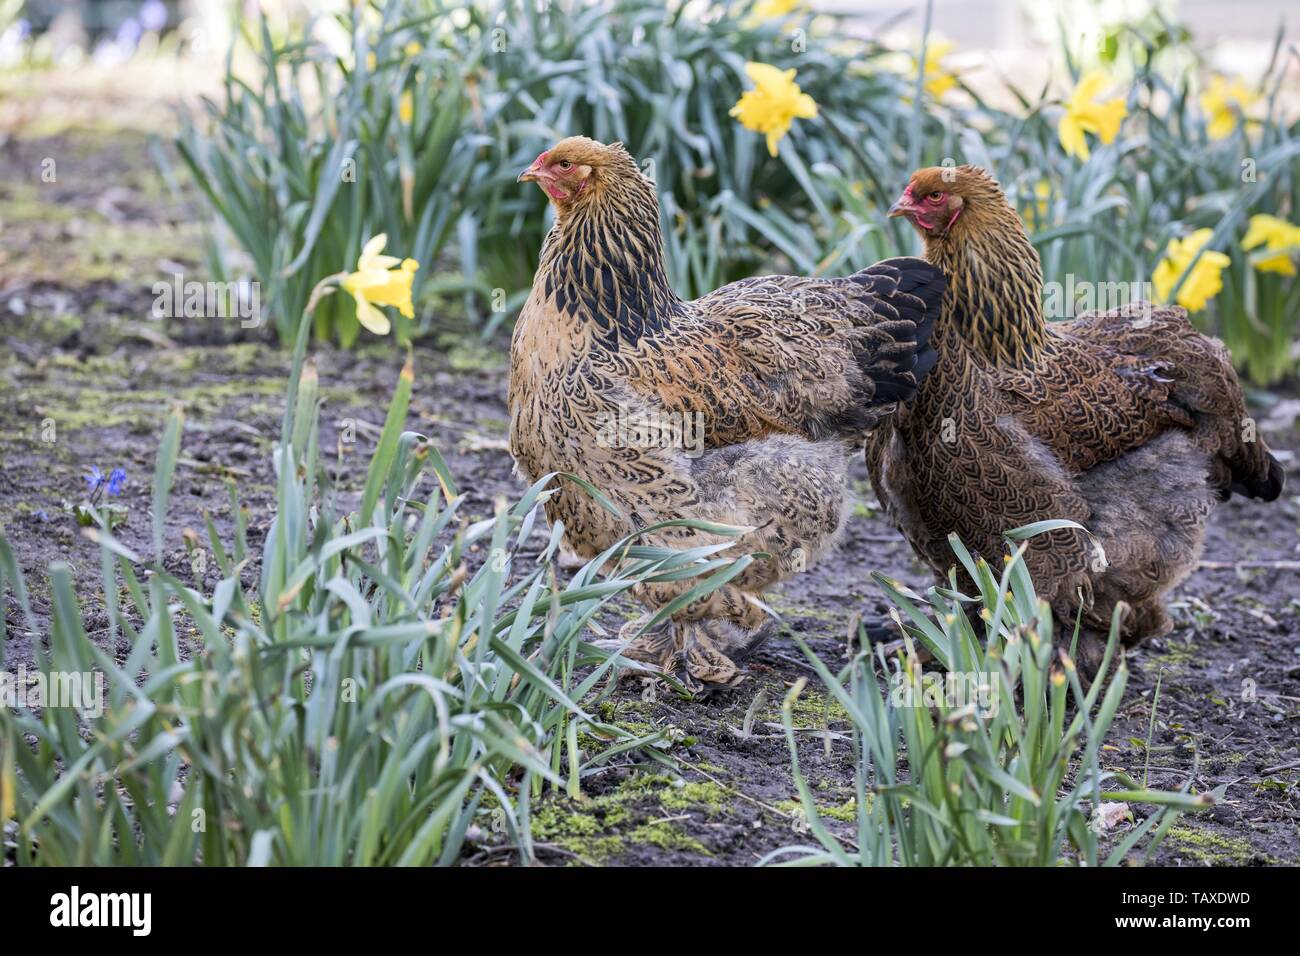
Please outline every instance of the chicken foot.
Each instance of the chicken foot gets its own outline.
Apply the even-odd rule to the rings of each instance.
[[[654,667],[662,673],[672,675],[694,696],[703,697],[714,691],[736,687],[744,678],[742,666],[777,629],[774,621],[766,620],[750,633],[716,618],[692,619],[682,618],[672,619],[638,634],[646,617],[625,624],[617,640],[599,642],[597,646],[610,650],[621,649],[622,656]]]

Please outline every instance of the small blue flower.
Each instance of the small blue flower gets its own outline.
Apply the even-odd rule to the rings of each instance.
[[[44,509],[39,509],[34,512],[36,517],[43,522],[47,522],[50,520],[48,515]]]
[[[126,480],[126,474],[122,468],[114,468],[107,480],[106,490],[108,495],[113,496],[121,495],[122,488]]]
[[[116,32],[115,41],[118,45],[132,51],[136,46],[143,33],[143,28],[139,22],[134,19],[127,19],[120,24]]]
[[[147,31],[159,31],[165,26],[168,20],[168,11],[166,5],[160,0],[147,0],[141,6],[138,14],[141,23]]]
[[[94,493],[105,480],[100,468],[95,464],[87,475],[82,476],[87,483],[89,493]]]

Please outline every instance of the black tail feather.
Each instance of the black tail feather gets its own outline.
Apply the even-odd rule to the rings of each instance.
[[[1267,454],[1267,472],[1264,476],[1254,471],[1246,473],[1236,467],[1232,469],[1230,484],[1219,487],[1219,500],[1226,500],[1235,494],[1267,502],[1273,501],[1280,497],[1285,487],[1286,479],[1285,470],[1280,462],[1271,454]]]
[[[946,278],[939,268],[919,258],[901,257],[881,261],[852,276],[853,280],[867,286],[878,301],[878,314],[900,322],[903,331],[893,333],[895,340],[909,347],[900,356],[895,349],[887,355],[869,351],[860,356],[863,370],[876,386],[870,404],[876,405],[909,400],[914,394],[921,380],[936,364],[938,357],[930,342],[946,286]]]

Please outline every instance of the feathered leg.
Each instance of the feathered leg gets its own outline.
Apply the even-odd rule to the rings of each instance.
[[[693,473],[698,500],[680,508],[678,514],[752,529],[736,539],[734,554],[762,553],[732,581],[677,611],[668,624],[638,637],[624,654],[678,674],[685,686],[694,691],[702,686],[733,686],[744,677],[735,659],[750,656],[775,629],[761,602],[762,591],[809,567],[832,546],[841,526],[848,451],[838,443],[812,443],[786,435],[709,452],[696,461]],[[698,579],[642,584],[633,590],[633,597],[653,610],[673,601],[698,583]],[[679,548],[720,542],[730,539],[681,529],[669,529],[656,542]],[[639,620],[624,627],[624,641],[643,625]]]
[[[1146,638],[1166,635],[1174,626],[1164,606],[1166,595],[1192,572],[1201,555],[1213,494],[1206,480],[1210,465],[1206,456],[1183,433],[1169,433],[1119,459],[1093,469],[1078,481],[1092,511],[1089,525],[1095,550],[1083,575],[1083,626],[1097,632],[1103,647],[1116,606],[1122,603],[1129,608],[1120,621],[1120,636],[1124,646],[1134,646]],[[1067,582],[1049,600],[1061,621],[1069,622],[1065,633],[1070,635],[1078,608],[1075,582]]]

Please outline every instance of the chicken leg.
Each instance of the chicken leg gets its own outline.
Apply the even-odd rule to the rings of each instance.
[[[756,559],[730,582],[683,607],[658,628],[637,635],[654,611],[624,627],[621,638],[634,640],[624,654],[675,674],[688,689],[698,691],[703,684],[732,686],[743,677],[735,659],[750,657],[776,628],[760,598],[765,590],[811,566],[832,547],[842,527],[848,450],[837,443],[814,443],[788,435],[708,451],[695,462],[691,472],[697,499],[693,505],[680,502],[681,514],[707,521],[751,528],[734,543],[736,553],[754,555]],[[672,602],[698,583],[698,579],[637,585],[632,597],[653,610]],[[653,542],[676,549],[725,542],[727,537],[683,528],[668,528],[655,535]]]

